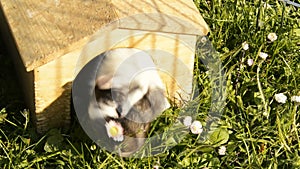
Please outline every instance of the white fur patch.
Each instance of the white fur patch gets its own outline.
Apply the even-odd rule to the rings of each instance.
[[[144,51],[132,48],[116,48],[118,49],[111,50],[104,53],[103,56],[104,57],[99,69],[97,78],[96,83],[99,89],[108,89],[112,88],[121,90],[125,95],[127,99],[122,105],[122,109],[121,116],[124,117],[135,103],[142,99],[150,89],[160,89],[165,92],[165,87],[161,80],[151,56]],[[169,106],[167,99],[165,99],[161,104]],[[107,111],[111,112],[112,110],[106,106]],[[108,112],[104,114],[111,116]]]

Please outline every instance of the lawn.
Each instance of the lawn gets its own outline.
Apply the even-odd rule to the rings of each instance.
[[[177,123],[176,117],[181,113],[185,115],[193,115],[193,119],[201,122],[204,130],[200,135],[187,131],[183,139],[179,140],[176,134],[166,134],[167,144],[164,152],[151,157],[137,158],[121,158],[98,147],[86,136],[75,119],[69,132],[58,129],[54,129],[41,136],[36,133],[30,121],[29,113],[25,108],[11,59],[8,57],[2,42],[0,48],[0,168],[155,168],[238,168],[300,168],[300,65],[300,11],[299,7],[276,0],[209,0],[193,0],[211,29],[209,37],[199,37],[198,50],[196,56],[194,77],[198,96],[184,108],[173,107],[165,112],[157,120],[152,123],[152,136],[157,132],[163,133],[175,129],[171,125]],[[214,102],[218,106],[211,106]]]

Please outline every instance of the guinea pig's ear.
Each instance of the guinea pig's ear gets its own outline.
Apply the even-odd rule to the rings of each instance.
[[[103,75],[99,76],[96,80],[96,86],[100,89],[104,90],[106,89],[110,89],[112,86],[112,76],[110,75]]]

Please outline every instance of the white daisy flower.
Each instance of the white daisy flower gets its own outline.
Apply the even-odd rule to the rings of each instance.
[[[268,113],[269,112],[265,111],[263,112],[263,116],[268,117]]]
[[[287,97],[288,96],[286,96],[282,93],[277,93],[279,94],[275,94],[275,96],[274,96],[276,101],[279,103],[286,103]]]
[[[263,52],[260,52],[259,56],[263,59],[265,60],[268,56],[268,54]]]
[[[206,37],[202,37],[201,40],[202,43],[206,43],[207,42],[207,38]]]
[[[97,148],[95,144],[94,144],[89,148],[92,150],[96,150],[96,148]]]
[[[254,61],[252,60],[254,59],[249,59],[248,58],[247,63],[248,66],[252,66]]]
[[[119,123],[115,121],[111,120],[108,123],[107,121],[105,125],[107,132],[108,135],[111,139],[112,137],[114,141],[122,141],[124,140],[123,129],[120,123]]]
[[[300,96],[292,96],[291,99],[292,102],[300,103]]]
[[[269,9],[271,8],[271,5],[265,2],[264,3],[264,8]]]
[[[204,131],[203,130],[201,122],[196,120],[197,121],[195,121],[190,125],[190,129],[193,134],[200,134]]]
[[[273,41],[277,40],[277,36],[276,33],[269,33],[267,37],[271,42],[275,42]]]
[[[244,51],[245,49],[245,51],[249,49],[249,45],[246,41],[242,43],[242,47]]]
[[[192,117],[190,116],[186,116],[183,121],[183,124],[188,127],[192,124]]]
[[[263,27],[265,24],[263,21],[259,20],[258,21],[258,25],[259,27]]]
[[[225,155],[226,153],[226,147],[224,146],[220,146],[218,151],[219,155]]]
[[[155,165],[154,164],[153,169],[159,169],[159,165]]]

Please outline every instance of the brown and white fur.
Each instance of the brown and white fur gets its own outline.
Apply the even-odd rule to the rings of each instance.
[[[120,156],[127,156],[138,150],[143,144],[148,132],[150,124],[159,114],[170,106],[166,97],[165,96],[165,87],[161,80],[151,57],[147,53],[137,49],[131,48],[118,48],[106,52],[102,54],[103,60],[99,67],[98,75],[96,80],[95,93],[96,98],[99,108],[100,116],[107,121],[110,120],[114,120],[119,121],[124,129],[124,135],[126,136],[124,142],[125,148],[124,146],[121,150]]]

